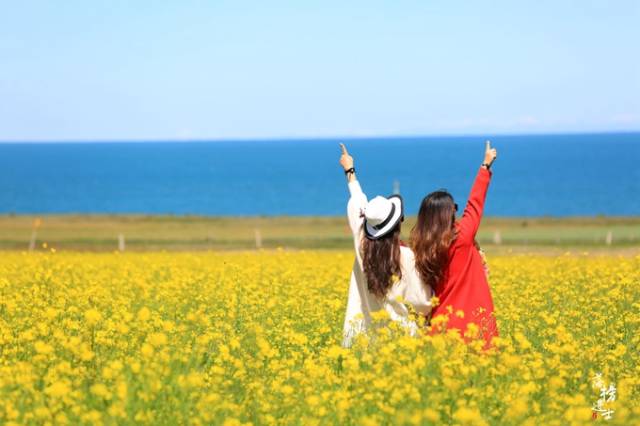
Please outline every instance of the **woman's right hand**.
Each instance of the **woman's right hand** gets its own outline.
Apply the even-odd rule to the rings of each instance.
[[[339,161],[341,166],[343,167],[344,171],[346,171],[354,167],[354,163],[353,159],[349,154],[347,151],[346,147],[344,144],[340,143],[341,151],[342,149],[342,154]]]

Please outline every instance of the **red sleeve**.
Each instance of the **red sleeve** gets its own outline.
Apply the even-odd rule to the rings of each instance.
[[[466,206],[463,215],[458,224],[458,233],[457,240],[463,243],[473,243],[481,221],[487,191],[491,177],[491,172],[485,168],[481,167],[476,177]]]

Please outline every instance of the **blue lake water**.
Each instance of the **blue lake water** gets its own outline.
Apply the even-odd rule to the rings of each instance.
[[[338,140],[287,140],[277,141],[90,143],[26,143],[0,144],[0,213],[153,213],[216,215],[338,215],[344,213],[348,194],[344,176],[338,164],[339,154]],[[496,216],[640,215],[640,133],[625,134],[497,136],[491,139],[499,154],[487,200],[486,214]],[[484,137],[424,137],[344,140],[355,159],[359,179],[368,196],[391,193],[397,179],[409,213],[415,213],[423,196],[435,189],[448,188],[460,204],[466,200],[473,178],[483,157]]]

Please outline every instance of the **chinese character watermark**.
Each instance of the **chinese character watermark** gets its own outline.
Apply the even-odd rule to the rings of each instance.
[[[593,414],[593,419],[597,418],[600,413],[605,420],[611,420],[614,410],[607,408],[607,403],[612,402],[616,400],[616,388],[614,384],[611,384],[607,387],[602,377],[602,373],[596,373],[592,380],[592,386],[600,391],[599,398],[592,408]]]

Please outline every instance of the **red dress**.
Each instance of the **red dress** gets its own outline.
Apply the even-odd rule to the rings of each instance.
[[[442,279],[435,289],[435,294],[439,299],[439,305],[433,309],[432,315],[434,319],[439,315],[448,315],[447,329],[459,329],[464,336],[468,323],[475,323],[479,330],[479,336],[485,340],[485,348],[489,348],[493,337],[498,335],[493,303],[481,256],[473,243],[481,220],[485,199],[491,176],[491,172],[484,168],[480,168],[472,188],[470,196],[462,217],[456,224],[457,235],[449,250],[449,262]],[[441,332],[441,327],[436,323],[432,329],[432,333]]]

